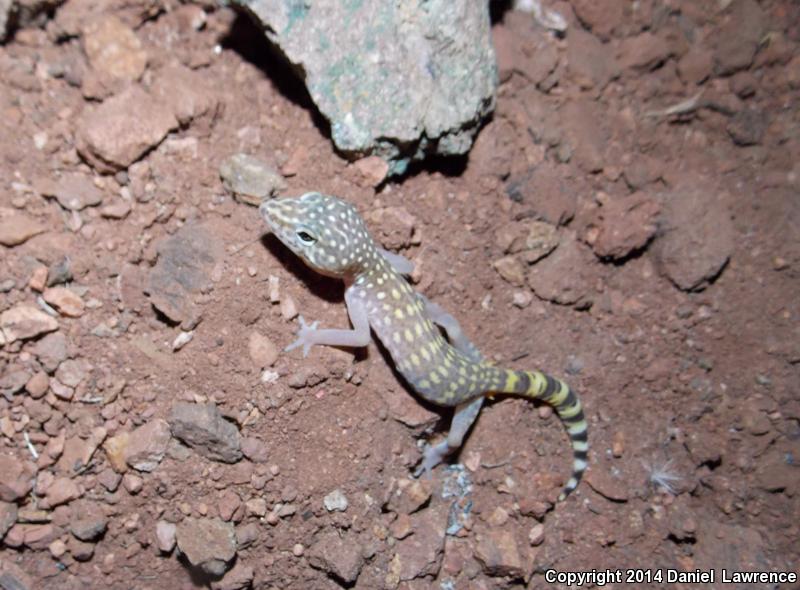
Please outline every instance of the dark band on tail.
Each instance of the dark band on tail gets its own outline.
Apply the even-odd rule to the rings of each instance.
[[[563,501],[578,485],[587,466],[588,450],[588,444],[587,425],[580,401],[577,396],[566,383],[541,372],[509,371],[506,382],[506,393],[515,393],[542,400],[553,407],[566,428],[570,437],[573,450],[573,471],[570,479],[559,497],[559,501]]]

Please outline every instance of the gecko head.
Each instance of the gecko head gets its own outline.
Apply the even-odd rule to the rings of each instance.
[[[353,205],[334,197],[311,191],[299,197],[267,200],[259,206],[260,213],[276,237],[315,270],[325,275],[341,278],[355,275],[363,268],[368,267],[371,259],[378,255],[361,217]]]

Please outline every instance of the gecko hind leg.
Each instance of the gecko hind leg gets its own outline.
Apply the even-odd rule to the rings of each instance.
[[[415,473],[415,477],[428,473],[449,455],[457,451],[461,446],[463,441],[477,417],[485,397],[481,396],[456,405],[447,439],[434,445],[427,444],[423,451],[423,458]],[[478,363],[482,361],[483,357],[480,352],[465,335],[457,320],[439,305],[432,302],[422,294],[417,294],[424,304],[427,315],[435,324],[443,328],[451,345],[474,362]]]

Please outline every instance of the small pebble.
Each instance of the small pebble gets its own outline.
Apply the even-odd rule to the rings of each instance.
[[[301,557],[304,553],[304,547],[302,544],[298,543],[292,547],[292,551],[293,555],[297,557]]]
[[[540,523],[533,526],[530,531],[528,536],[530,544],[533,546],[539,546],[544,542],[545,536],[544,526]]]

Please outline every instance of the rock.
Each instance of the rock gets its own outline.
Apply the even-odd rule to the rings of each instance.
[[[62,532],[59,528],[51,524],[16,524],[9,532],[6,541],[17,531],[17,535],[22,536],[22,544],[34,550],[43,550],[47,549],[48,545],[60,536]]]
[[[144,480],[140,477],[131,473],[127,473],[122,476],[122,485],[131,495],[135,495],[139,493],[143,488]]]
[[[713,57],[710,51],[697,45],[692,45],[687,53],[682,56],[678,62],[677,67],[678,74],[684,83],[698,85],[708,79],[712,72],[714,65]]]
[[[509,255],[492,262],[492,265],[501,277],[506,281],[515,286],[519,287],[525,285],[526,275],[526,270],[524,266],[515,255]]]
[[[323,505],[328,512],[332,512],[336,511],[343,512],[347,510],[349,504],[347,499],[343,492],[339,489],[337,489],[323,497]]]
[[[12,0],[0,0],[0,41],[4,41],[7,33],[7,26],[13,5]]]
[[[242,505],[240,496],[232,490],[225,490],[221,495],[218,504],[218,510],[221,518],[226,521],[232,520],[236,512]]]
[[[114,493],[118,488],[122,478],[120,474],[111,469],[106,468],[99,473],[97,477],[98,482],[109,492]]]
[[[279,352],[277,346],[267,337],[257,332],[251,332],[249,339],[248,348],[250,357],[254,365],[259,369],[263,369],[274,365],[278,358]]]
[[[75,480],[65,477],[60,477],[55,479],[51,485],[45,490],[45,498],[41,501],[40,506],[48,508],[53,508],[60,505],[69,503],[77,499],[83,495],[83,489]]]
[[[27,340],[46,333],[58,330],[59,325],[56,319],[32,306],[25,304],[19,304],[0,313],[0,328],[8,344],[17,340]]]
[[[756,0],[732,0],[724,13],[722,22],[715,34],[711,35],[710,39],[713,43],[713,56],[715,73],[719,75],[728,75],[747,68],[751,65],[767,30],[767,18]]]
[[[398,541],[395,545],[395,553],[391,567],[395,571],[399,581],[406,581],[430,575],[436,575],[441,566],[442,557],[444,553],[446,515],[439,511],[435,510],[430,513],[415,515],[411,516],[411,526],[412,534]]]
[[[125,461],[131,467],[139,471],[148,472],[154,471],[165,455],[171,436],[170,425],[164,420],[160,419],[154,419],[131,432],[128,441],[125,451]]]
[[[232,569],[226,573],[221,580],[211,581],[211,590],[243,590],[251,588],[255,575],[253,567],[246,565],[242,560],[238,560]]]
[[[650,71],[655,69],[666,61],[672,54],[672,49],[663,37],[647,31],[633,37],[629,37],[620,42],[618,57],[620,65],[624,68],[645,71]]]
[[[222,576],[228,568],[229,563],[236,554],[236,540],[234,526],[219,519],[203,519],[187,518],[176,526],[176,540],[178,548],[187,558],[192,565],[201,569],[208,574],[214,576]]]
[[[238,547],[241,550],[253,544],[260,536],[260,526],[252,522],[247,524],[237,527],[236,532]]]
[[[248,515],[256,516],[256,517],[260,518],[265,516],[267,512],[267,506],[266,499],[259,497],[249,499],[245,504],[245,507]]]
[[[108,520],[100,504],[93,502],[80,500],[71,505],[72,513],[69,525],[70,532],[79,540],[87,542],[95,541],[107,530]]]
[[[487,575],[499,577],[509,576],[517,579],[524,575],[523,564],[514,536],[510,531],[496,529],[487,531],[477,536],[477,540],[475,548],[475,558],[482,564],[484,571]]]
[[[125,219],[130,213],[132,208],[130,202],[120,199],[118,199],[111,203],[102,207],[100,211],[101,216],[108,219]]]
[[[17,519],[17,508],[16,504],[4,501],[0,501],[0,540],[2,540],[6,533],[15,523]]]
[[[612,32],[623,24],[625,15],[624,9],[627,3],[623,0],[607,0],[601,4],[591,0],[574,0],[571,4],[577,16],[584,25],[596,35],[604,40],[610,39]],[[572,27],[569,31],[569,36],[573,35],[580,27]]]
[[[241,459],[241,455],[239,433],[235,425],[225,420],[214,404],[195,404],[180,402],[172,407],[169,420],[173,435],[183,441],[197,452],[209,459],[229,463],[233,463]]]
[[[62,454],[56,466],[57,470],[67,475],[71,476],[86,468],[89,464],[96,450],[105,439],[107,432],[105,428],[101,427],[97,427],[92,430],[89,436],[84,439],[77,436],[73,436],[65,440]]]
[[[72,211],[79,211],[87,207],[97,206],[103,201],[104,195],[103,191],[96,186],[90,176],[76,172],[68,172],[63,174],[56,180],[45,179],[35,184],[36,191],[46,197],[54,197],[63,208]]]
[[[369,156],[358,160],[354,164],[355,169],[360,173],[367,186],[377,187],[384,181],[389,171],[389,167],[388,163],[378,156]]]
[[[418,479],[416,480],[402,479],[392,482],[386,504],[386,509],[402,514],[410,514],[418,510],[429,502],[431,497],[431,483],[427,480]]]
[[[630,482],[618,471],[612,471],[611,466],[608,462],[604,462],[587,471],[584,478],[588,486],[605,498],[615,502],[626,502],[629,498],[631,490]]]
[[[82,36],[83,48],[90,65],[99,75],[128,82],[134,82],[140,78],[144,72],[147,62],[147,54],[143,48],[141,42],[134,31],[115,16],[105,14],[91,20],[83,27]]]
[[[190,69],[179,63],[172,63],[159,70],[150,89],[151,95],[155,98],[169,106],[174,115],[182,126],[186,126],[194,120],[207,115],[213,115],[217,112],[219,105],[219,99],[208,77],[201,73]]]
[[[12,247],[23,243],[34,236],[42,233],[46,230],[41,224],[26,215],[20,214],[13,215],[0,219],[0,242],[3,246]]]
[[[656,242],[658,259],[661,271],[680,289],[690,291],[703,289],[718,276],[727,263],[734,247],[734,231],[729,212],[713,189],[704,186],[699,182],[689,184],[664,197],[664,232]]]
[[[128,167],[145,153],[158,145],[170,131],[178,126],[178,122],[168,106],[158,102],[137,85],[131,85],[120,93],[110,98],[97,107],[85,109],[77,124],[76,145],[81,156],[100,172],[114,172]]]
[[[253,437],[241,437],[241,449],[244,456],[253,463],[266,463],[268,459],[268,449],[266,444],[263,440]]]
[[[582,99],[568,101],[559,112],[561,124],[566,140],[575,162],[584,172],[593,173],[601,171],[604,166],[604,157],[608,140],[606,131],[601,123],[605,117],[598,107],[596,102]]]
[[[231,156],[221,163],[219,173],[225,189],[240,197],[243,202],[257,206],[265,199],[286,189],[287,187],[282,175],[265,162],[246,154],[239,153]]]
[[[13,370],[2,374],[0,378],[0,394],[9,399],[15,394],[22,390],[31,377],[31,374],[24,370]]]
[[[771,493],[785,491],[789,497],[795,496],[800,490],[800,472],[786,458],[791,457],[790,453],[771,452],[759,461],[755,474],[754,483],[756,487]]]
[[[555,165],[547,162],[543,163],[509,179],[505,187],[506,194],[511,201],[521,202],[535,214],[536,218],[555,226],[563,225],[575,216],[577,205],[577,196],[574,188],[564,181],[563,174]]]
[[[363,549],[356,539],[346,533],[340,536],[338,532],[328,529],[320,533],[308,551],[307,558],[310,565],[332,576],[348,587],[354,584],[358,578],[364,563]]]
[[[44,335],[32,348],[32,352],[37,358],[47,372],[53,373],[61,363],[68,357],[67,344],[65,335],[60,332]]]
[[[632,162],[625,167],[624,172],[625,180],[629,187],[634,190],[639,189],[648,184],[654,183],[662,178],[664,171],[664,164],[660,159],[644,154],[639,154],[634,158]]]
[[[463,0],[433,0],[426,2],[424,10],[408,10],[402,5],[367,2],[351,4],[327,0],[295,6],[282,0],[237,0],[254,15],[269,38],[303,74],[309,93],[322,114],[330,121],[332,138],[339,150],[354,157],[373,153],[389,161],[389,174],[402,174],[411,158],[420,159],[427,154],[454,155],[466,153],[482,120],[494,107],[496,70],[491,42],[488,3]]]
[[[593,258],[590,253],[577,242],[573,235],[568,233],[563,235],[559,246],[550,255],[536,263],[529,271],[527,282],[536,295],[543,299],[565,305],[574,305],[579,308],[587,308],[591,306],[593,301],[593,283],[590,275],[591,271]]]
[[[156,524],[156,534],[157,546],[160,551],[164,553],[170,553],[176,545],[176,525],[172,523],[163,520],[159,520]]]
[[[521,240],[516,240],[510,244],[510,252],[520,252],[520,257],[528,264],[534,264],[549,254],[558,246],[560,239],[555,226],[545,222],[530,220],[522,223],[523,231]]]
[[[58,310],[62,315],[75,318],[82,316],[85,310],[85,305],[81,297],[66,287],[52,287],[45,290],[43,294],[44,300]]]
[[[127,469],[127,463],[125,458],[130,436],[130,432],[122,432],[107,439],[103,445],[108,460],[113,469],[118,473],[124,473]]]
[[[568,71],[571,77],[583,88],[594,88],[598,90],[603,90],[611,80],[619,75],[620,70],[612,50],[610,46],[602,43],[593,35],[579,28],[572,28],[567,37],[567,53]]]
[[[540,523],[533,526],[529,532],[528,539],[532,546],[539,546],[544,542],[545,538],[545,530],[543,524]]]
[[[761,143],[768,127],[769,121],[766,112],[761,110],[748,108],[740,110],[730,120],[726,128],[734,143],[740,146],[745,146],[756,145]]]
[[[77,561],[87,561],[91,559],[94,553],[95,548],[94,544],[82,541],[74,537],[70,537],[67,542],[67,549],[72,556]]]
[[[592,234],[591,246],[598,257],[619,260],[645,247],[655,234],[661,206],[655,200],[637,193],[626,197],[604,200],[589,230]]]
[[[192,300],[201,291],[209,289],[212,284],[211,273],[223,253],[222,245],[218,238],[203,226],[191,223],[184,226],[173,235],[158,243],[157,248],[159,257],[157,262],[148,275],[146,291],[152,304],[170,320],[177,323],[190,321],[199,316],[199,311]]]
[[[44,371],[38,371],[29,379],[25,385],[25,389],[32,398],[38,399],[44,396],[47,392],[49,388],[49,378]]]
[[[61,363],[56,371],[55,376],[61,383],[69,387],[74,388],[81,384],[87,377],[91,367],[87,361],[80,359],[67,359]]]

